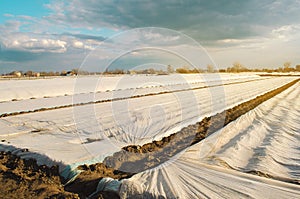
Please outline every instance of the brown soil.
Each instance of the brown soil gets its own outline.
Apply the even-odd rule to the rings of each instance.
[[[299,77],[300,75],[292,74],[259,74],[259,76],[266,77],[271,77],[269,76],[278,77],[294,77],[292,76],[296,77]]]
[[[84,176],[85,182],[78,178],[74,181],[75,186],[69,186],[65,188],[62,183],[64,180],[59,174],[58,166],[48,167],[44,165],[38,166],[35,159],[22,159],[10,152],[0,151],[0,199],[29,198],[68,199],[85,198],[95,191],[97,184],[102,177],[107,176],[115,178],[120,178],[124,177],[124,173],[119,173],[100,164],[95,167],[86,165],[80,166],[80,169],[94,171],[98,174],[86,172]],[[93,199],[119,199],[119,196],[115,192],[101,191],[90,198]],[[84,193],[79,195],[76,192]]]
[[[75,193],[78,193],[81,198],[84,198],[92,194],[96,189],[99,181],[104,177],[110,177],[115,179],[119,179],[131,177],[133,175],[132,174],[119,171],[113,169],[101,163],[96,163],[98,164],[88,165],[82,165],[77,168],[83,171],[74,181],[69,184],[65,186],[65,190],[68,191]],[[112,192],[107,192],[101,197],[106,198],[105,195],[111,194],[110,195],[109,199],[119,198],[117,195]]]
[[[17,156],[10,153],[1,151],[0,154],[0,191],[1,195],[0,198],[5,198],[9,199],[14,198],[79,198],[76,194],[64,191],[63,184],[62,186],[57,165],[50,168],[44,165],[40,166],[37,165],[36,160],[32,159],[25,160],[21,159]]]

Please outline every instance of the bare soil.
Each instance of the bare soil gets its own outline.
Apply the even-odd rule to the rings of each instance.
[[[0,198],[5,198],[9,199],[16,198],[63,198],[69,199],[74,198],[79,198],[77,194],[72,193],[65,191],[63,186],[61,183],[61,178],[58,171],[58,167],[54,166],[50,168],[44,165],[38,166],[35,159],[31,159],[25,160],[18,157],[19,156],[14,155],[9,152],[0,151],[0,193],[1,193]]]

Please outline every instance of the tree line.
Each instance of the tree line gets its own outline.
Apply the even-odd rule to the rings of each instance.
[[[60,72],[55,71],[44,72],[46,71],[39,72],[35,72],[30,70],[25,72],[21,71],[15,71],[8,73],[2,75],[2,76],[13,77],[34,77],[57,76],[67,76],[86,75],[105,74],[103,75],[116,74],[150,74],[165,75],[175,73],[187,74],[190,73],[206,73],[227,72],[231,73],[248,72],[266,72],[270,73],[275,72],[300,72],[300,65],[296,65],[295,67],[291,67],[291,62],[285,62],[282,66],[275,69],[261,68],[263,69],[250,69],[246,67],[239,62],[234,62],[231,67],[224,69],[216,69],[212,64],[208,64],[205,69],[193,68],[189,66],[184,66],[175,69],[172,65],[168,65],[166,70],[149,68],[147,69],[135,70],[113,69],[108,69],[103,72],[90,72],[77,69],[73,69],[68,71],[64,70]]]
[[[296,65],[295,67],[291,67],[291,62],[285,62],[282,67],[280,67],[273,69],[264,68],[260,69],[250,69],[246,67],[239,62],[234,62],[231,67],[229,67],[225,69],[216,69],[213,65],[209,64],[207,65],[206,69],[201,69],[191,68],[187,66],[181,67],[182,68],[177,68],[176,71],[178,73],[201,73],[208,72],[208,73],[223,72],[235,73],[244,72],[266,72],[270,73],[275,72],[300,72],[300,65]]]

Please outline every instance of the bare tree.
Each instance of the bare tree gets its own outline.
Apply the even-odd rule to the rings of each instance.
[[[207,72],[212,73],[214,72],[214,66],[210,64],[208,64],[207,67]]]
[[[174,73],[174,68],[170,65],[167,66],[167,71],[169,74]]]
[[[285,62],[284,64],[284,68],[289,68],[291,66],[291,62]]]
[[[283,66],[283,71],[285,72],[289,72],[290,70],[291,62],[288,61],[284,63]]]
[[[235,62],[234,64],[233,62],[233,67],[236,71],[240,71],[244,68],[242,64],[239,62]]]

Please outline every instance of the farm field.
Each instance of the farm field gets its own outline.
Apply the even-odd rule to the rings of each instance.
[[[246,1],[145,1],[57,0],[23,1],[11,0],[1,2],[0,27],[0,199],[161,199],[300,199],[300,19],[300,0],[282,1],[275,0],[263,1],[252,0]]]
[[[188,148],[174,159],[154,169],[148,170],[134,176],[128,180],[124,180],[125,187],[130,190],[134,187],[137,192],[142,193],[169,198],[192,198],[199,197],[227,198],[231,197],[246,198],[263,198],[267,197],[282,198],[298,198],[300,193],[299,180],[300,159],[299,152],[299,92],[299,81],[298,83],[271,99],[265,102],[207,138]],[[124,190],[124,195],[128,196],[126,190]],[[268,179],[271,177],[276,180]],[[251,175],[255,174],[259,176]]]
[[[137,96],[141,96],[149,94],[153,94],[198,88],[209,86],[236,83],[246,81],[252,81],[256,79],[264,79],[256,75],[246,74],[248,75],[218,74],[213,74],[201,75],[197,74],[183,75],[174,74],[166,76],[142,75],[128,76],[130,75],[116,76],[94,76],[64,77],[66,78],[58,77],[49,79],[23,80],[4,80],[0,81],[0,90],[3,95],[0,96],[1,108],[0,110],[2,114],[7,113],[14,113],[24,111],[31,111],[45,108],[49,108],[72,105],[113,99],[118,98],[127,98]]]
[[[78,165],[98,163],[128,145],[141,145],[159,140],[201,120],[248,101],[284,85],[297,79],[297,77],[262,77],[249,73],[242,74],[225,74],[142,76],[89,77],[28,80],[1,80],[1,91],[7,95],[1,96],[0,111],[1,142],[0,147],[1,151],[10,151],[23,158],[35,158],[39,164],[54,165],[58,163],[60,174],[69,180],[81,171],[75,169]],[[299,82],[253,109],[193,146],[188,147],[173,158],[157,167],[137,174],[123,182],[122,186],[129,188],[120,192],[120,196],[127,197],[126,190],[134,190],[140,194],[147,193],[155,197],[162,196],[168,198],[184,198],[197,196],[223,198],[228,196],[247,197],[268,197],[270,193],[282,198],[296,197],[300,193],[299,182],[300,157],[299,144]],[[136,189],[136,182],[142,185]],[[225,190],[220,194],[217,189]],[[57,82],[61,85],[67,85],[58,87]],[[37,85],[44,85],[40,89]]]

